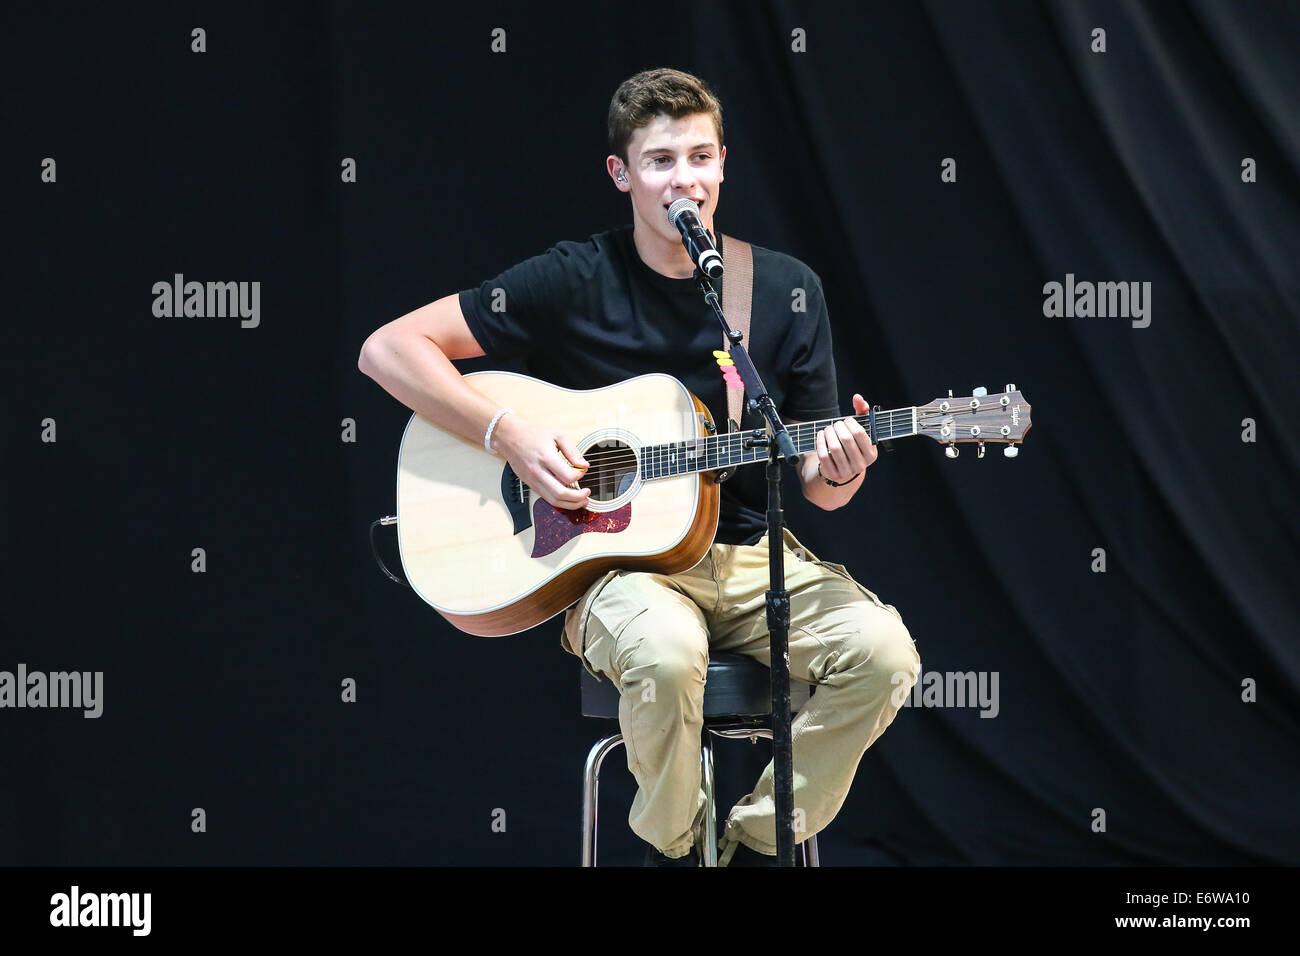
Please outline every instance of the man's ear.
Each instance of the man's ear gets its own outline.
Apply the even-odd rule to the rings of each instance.
[[[719,170],[720,174],[719,178],[719,182],[725,181],[724,170],[725,166],[726,148],[724,145],[720,150],[719,159]]]
[[[618,156],[611,155],[607,157],[607,170],[615,182],[617,188],[624,192],[629,192],[631,187],[626,168]]]

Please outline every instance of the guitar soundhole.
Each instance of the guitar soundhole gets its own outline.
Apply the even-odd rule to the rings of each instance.
[[[582,455],[591,467],[578,483],[581,488],[591,488],[591,501],[608,502],[614,500],[627,491],[635,480],[638,465],[635,453],[631,446],[616,439],[602,439],[588,448],[582,449]]]

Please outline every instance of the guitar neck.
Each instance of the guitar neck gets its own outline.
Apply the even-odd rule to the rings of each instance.
[[[679,442],[646,446],[642,448],[641,468],[642,478],[647,480],[720,469],[768,460],[769,454],[766,445],[752,445],[753,440],[766,437],[766,429],[751,429],[738,432],[706,436]],[[918,434],[918,419],[916,406],[878,412],[874,417],[874,442]],[[852,417],[870,433],[872,428],[871,415],[863,414],[805,422],[788,426],[788,432],[798,454],[816,451],[816,436],[821,430],[846,417]]]

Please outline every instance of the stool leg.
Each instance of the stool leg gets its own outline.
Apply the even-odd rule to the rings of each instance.
[[[597,856],[597,829],[599,773],[602,762],[612,749],[623,742],[622,733],[617,733],[600,740],[594,745],[588,755],[584,768],[582,858],[582,867],[595,867]]]
[[[702,828],[702,843],[700,847],[701,865],[709,867],[717,867],[717,838],[713,752],[710,732],[706,729],[703,733],[701,752],[701,767],[702,785],[705,796],[704,818]]]

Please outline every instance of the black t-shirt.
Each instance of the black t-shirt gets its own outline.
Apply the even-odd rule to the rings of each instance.
[[[634,245],[631,225],[575,241],[562,241],[543,254],[525,260],[478,287],[458,293],[469,329],[489,359],[523,358],[527,374],[571,390],[600,388],[652,371],[673,375],[708,407],[720,432],[727,430],[727,391],[712,351],[723,346],[721,326],[691,279],[662,276],[644,263]],[[751,331],[743,340],[783,419],[806,421],[840,416],[830,325],[821,282],[814,271],[794,257],[753,245],[754,282]],[[764,465],[761,461],[739,467],[721,487],[717,544],[753,544],[766,532],[766,489]],[[744,413],[741,428],[764,428],[762,414]],[[725,278],[722,285],[722,306],[727,307]]]

